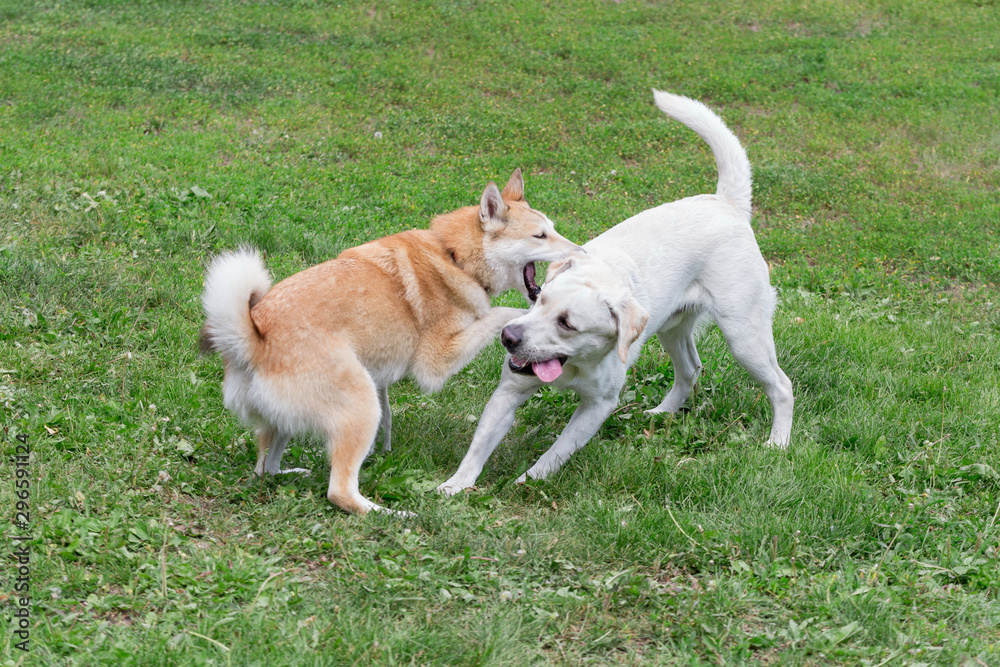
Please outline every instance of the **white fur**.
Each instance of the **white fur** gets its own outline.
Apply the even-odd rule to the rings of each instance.
[[[527,314],[511,321],[504,330],[503,342],[518,358],[538,362],[562,356],[568,357],[554,386],[578,392],[581,404],[553,446],[525,473],[528,477],[543,478],[560,468],[570,455],[585,445],[616,406],[628,371],[648,339],[656,335],[673,362],[675,383],[659,405],[649,412],[678,412],[690,393],[702,368],[695,344],[697,334],[709,319],[718,323],[735,358],[764,388],[774,410],[773,424],[768,442],[783,448],[789,444],[794,400],[791,383],[777,364],[772,335],[772,318],[777,300],[750,225],[752,184],[749,161],[737,138],[712,111],[698,101],[654,90],[657,107],[697,132],[714,151],[719,173],[717,194],[693,196],[645,211],[617,225],[585,245],[586,254],[553,265],[538,301]],[[449,495],[474,484],[485,462],[514,421],[515,410],[543,384],[536,376],[517,374],[505,363],[501,382],[485,409],[469,450],[456,473],[437,489]]]
[[[235,251],[225,252],[214,258],[207,271],[202,301],[206,317],[205,331],[211,338],[214,348],[221,353],[228,366],[223,391],[224,405],[246,423],[262,426],[266,424],[272,425],[278,433],[278,442],[272,446],[266,461],[263,456],[257,461],[256,474],[268,473],[309,472],[302,469],[280,470],[280,459],[288,440],[288,434],[315,429],[314,421],[296,403],[280,399],[282,392],[276,391],[252,368],[250,344],[258,338],[247,307],[252,297],[255,301],[263,297],[271,287],[271,278],[258,252],[250,248],[241,248]]]
[[[204,291],[202,297],[203,306],[206,314],[206,331],[210,336],[216,349],[224,358],[236,360],[244,364],[250,364],[250,354],[247,343],[258,336],[249,317],[247,305],[253,295],[258,300],[271,288],[271,278],[258,253],[248,247],[237,250],[221,254],[212,261],[206,274]]]

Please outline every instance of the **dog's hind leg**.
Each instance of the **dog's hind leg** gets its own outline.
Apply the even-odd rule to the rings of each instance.
[[[388,386],[383,386],[378,388],[378,395],[381,414],[381,423],[380,425],[382,437],[382,446],[380,451],[384,453],[391,451],[391,428],[392,416],[388,396]]]
[[[266,474],[272,475],[294,473],[309,474],[311,470],[303,468],[294,468],[282,470],[280,466],[284,452],[290,439],[291,435],[280,431],[271,425],[258,427],[258,458],[255,468],[255,473],[259,476]]]
[[[265,472],[265,468],[267,456],[270,451],[273,442],[278,433],[277,429],[269,425],[258,427],[257,431],[258,443],[258,457],[254,471],[257,476],[262,476]],[[284,448],[282,446],[282,455]]]
[[[335,393],[326,398],[326,423],[320,428],[327,435],[327,447],[331,466],[327,497],[330,502],[351,513],[362,514],[384,508],[365,498],[359,491],[359,471],[376,437],[380,422],[379,392],[373,380],[357,360],[339,359],[338,363],[345,365]]]
[[[791,382],[777,363],[770,316],[761,312],[761,316],[717,318],[717,322],[735,359],[764,390],[772,406],[773,424],[767,443],[783,448],[789,446],[792,423],[794,400]]]
[[[694,315],[686,315],[682,321],[672,328],[659,331],[657,336],[663,348],[671,359],[674,373],[674,381],[672,387],[659,405],[646,412],[651,414],[667,412],[672,413],[678,412],[691,393],[702,369],[702,364],[696,348],[695,339],[698,317]]]

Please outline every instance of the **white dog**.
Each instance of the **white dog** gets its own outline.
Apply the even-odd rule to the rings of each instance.
[[[457,472],[437,489],[450,495],[474,484],[486,460],[513,423],[516,409],[545,383],[578,392],[582,403],[552,447],[525,473],[538,480],[556,471],[572,454],[587,443],[616,406],[629,369],[648,339],[656,334],[674,367],[674,384],[661,403],[649,412],[677,412],[690,394],[702,367],[694,342],[701,323],[711,319],[719,326],[735,359],[762,385],[773,408],[773,423],[768,443],[784,448],[789,444],[794,402],[791,382],[777,364],[772,331],[776,297],[751,227],[751,168],[744,149],[719,117],[698,101],[654,90],[655,102],[664,113],[691,128],[710,146],[716,158],[719,175],[716,194],[694,196],[647,210],[617,225],[584,245],[586,253],[553,264],[538,300],[528,313],[509,322],[500,337],[509,354],[500,384],[485,409],[471,445]]]

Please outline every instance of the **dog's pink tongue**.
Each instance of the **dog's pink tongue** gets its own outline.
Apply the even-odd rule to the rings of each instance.
[[[532,363],[532,370],[537,377],[544,382],[552,382],[562,374],[562,368],[558,359],[552,359],[547,361]]]

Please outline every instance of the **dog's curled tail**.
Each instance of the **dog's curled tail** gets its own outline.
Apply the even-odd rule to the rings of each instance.
[[[717,195],[727,200],[742,212],[749,224],[752,213],[752,173],[750,164],[745,151],[735,135],[716,114],[701,102],[682,96],[653,89],[655,103],[661,111],[695,131],[710,147],[716,159],[718,174]]]
[[[203,352],[218,351],[225,359],[247,365],[252,365],[254,348],[261,340],[260,334],[250,316],[250,309],[271,288],[271,279],[258,253],[251,248],[242,248],[236,251],[223,253],[213,260],[207,271],[202,301],[206,317],[206,321],[200,335],[200,344]]]

